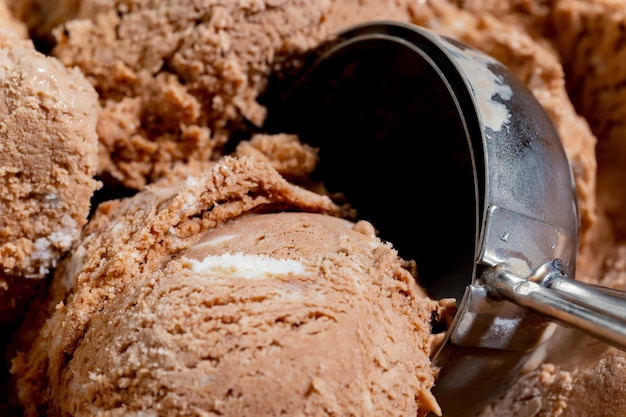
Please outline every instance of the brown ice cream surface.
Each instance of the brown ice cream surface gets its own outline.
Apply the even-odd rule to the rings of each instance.
[[[102,148],[99,172],[106,180],[138,189],[170,172],[172,166],[182,162],[214,160],[223,154],[223,147],[234,131],[245,129],[247,124],[260,125],[265,117],[265,108],[255,100],[266,85],[268,75],[285,61],[316,45],[322,38],[319,30],[328,2],[324,0],[305,2],[269,2],[243,1],[207,2],[169,0],[157,2],[135,2],[131,5],[122,1],[79,1],[75,18],[55,31],[56,45],[52,53],[68,66],[78,66],[97,89],[104,109],[97,127]],[[53,7],[45,6],[41,19],[48,21]]]
[[[90,199],[99,184],[93,178],[96,171],[98,146],[95,128],[98,114],[97,94],[78,70],[67,69],[55,58],[47,57],[36,51],[31,41],[22,38],[23,34],[12,32],[3,24],[0,30],[0,323],[13,319],[41,280],[52,270],[61,256],[68,251],[86,222],[90,207]]]
[[[431,335],[431,317],[444,313],[449,301],[433,301],[415,283],[414,264],[401,260],[391,245],[376,238],[374,226],[364,221],[356,223],[335,216],[341,212],[328,198],[287,183],[269,164],[246,157],[224,159],[199,178],[191,177],[181,183],[154,186],[126,200],[104,203],[83,233],[83,238],[75,252],[57,270],[46,306],[52,313],[29,352],[13,360],[18,392],[27,416],[51,415],[55,416],[144,413],[175,415],[421,415],[439,408],[430,391],[437,370],[431,368],[429,356],[438,336]]]
[[[626,171],[621,167],[626,118],[623,27],[625,0],[430,0],[422,2],[403,0],[343,0],[312,2],[224,2],[220,7],[206,1],[194,8],[185,3],[162,2],[155,8],[144,2],[102,1],[62,1],[12,0],[8,3],[31,28],[50,35],[57,22],[69,22],[54,31],[59,45],[51,52],[68,65],[78,65],[99,93],[105,110],[98,124],[101,151],[99,169],[104,178],[137,188],[169,174],[196,173],[217,159],[232,133],[248,123],[259,124],[265,111],[256,98],[267,82],[266,75],[331,33],[355,23],[376,19],[392,19],[419,24],[460,40],[496,57],[526,84],[548,112],[561,137],[574,172],[581,215],[581,242],[576,279],[625,289],[624,196],[620,192]],[[624,408],[619,399],[626,397],[626,377],[623,373],[623,353],[566,329],[559,329],[548,345],[545,365],[523,376],[502,399],[485,410],[484,415],[545,416],[624,415]],[[238,151],[257,158],[285,139],[257,137],[254,147],[246,143]],[[275,167],[294,168],[287,152]],[[311,164],[311,154],[303,153],[300,161]]]

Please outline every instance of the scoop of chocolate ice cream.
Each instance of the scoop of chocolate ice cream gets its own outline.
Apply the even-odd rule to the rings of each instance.
[[[247,215],[221,224],[205,233],[201,241],[177,255],[177,260],[166,259],[160,272],[139,277],[123,295],[92,316],[91,323],[69,365],[72,377],[60,392],[66,409],[88,410],[92,414],[105,411],[128,413],[146,409],[161,409],[163,415],[180,415],[194,409],[232,416],[307,415],[415,415],[438,408],[429,390],[434,381],[429,359],[431,337],[429,322],[437,304],[418,290],[413,278],[390,247],[374,238],[372,226],[364,223],[353,224],[330,215],[302,213]]]
[[[118,414],[157,412],[162,416],[207,413],[223,415],[420,415],[440,409],[430,391],[436,374],[429,359],[436,337],[431,332],[431,319],[451,304],[432,300],[416,283],[413,264],[400,259],[391,245],[377,238],[371,223],[355,223],[333,215],[339,213],[329,199],[286,183],[270,165],[246,158],[227,158],[200,178],[190,178],[178,185],[157,186],[126,200],[104,204],[86,230],[81,245],[56,273],[48,309],[52,313],[29,351],[14,360],[13,372],[18,379],[18,395],[29,417],[42,410],[60,416],[107,413]]]
[[[77,238],[89,214],[91,198],[99,183],[92,177],[96,174],[98,148],[96,128],[99,107],[95,91],[79,70],[69,70],[54,58],[47,57],[36,51],[32,43],[4,30],[0,31],[0,322],[12,319],[39,280],[45,277]]]

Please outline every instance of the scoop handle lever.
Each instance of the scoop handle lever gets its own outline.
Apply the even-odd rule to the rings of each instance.
[[[560,261],[556,259],[540,267],[532,277],[522,278],[507,269],[506,265],[498,265],[484,271],[482,278],[487,287],[493,289],[503,298],[542,315],[565,326],[576,329],[626,352],[626,292],[614,289],[580,282],[567,277],[561,272]]]

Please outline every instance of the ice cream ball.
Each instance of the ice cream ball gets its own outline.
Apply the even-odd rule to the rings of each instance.
[[[77,251],[57,270],[51,293],[63,287],[68,295],[50,301],[50,313],[32,346],[12,361],[18,395],[27,416],[134,415],[213,415],[262,416],[285,415],[420,415],[440,409],[430,391],[437,373],[429,358],[440,336],[432,334],[432,320],[445,314],[450,302],[433,300],[416,282],[414,263],[401,260],[392,245],[377,238],[374,227],[366,221],[354,222],[334,215],[327,198],[286,183],[269,165],[243,158],[220,163],[202,179],[188,179],[185,185],[156,188],[100,208]],[[281,200],[283,209],[275,210]]]
[[[124,414],[144,410],[162,410],[163,415],[197,414],[242,416],[297,415],[415,415],[438,408],[429,390],[434,381],[429,359],[431,336],[429,323],[438,303],[425,297],[391,248],[372,236],[373,227],[320,214],[280,213],[246,216],[221,224],[206,233],[201,241],[164,263],[162,271],[139,277],[126,293],[92,316],[89,329],[73,354],[62,390],[63,407],[75,414],[109,412]]]
[[[77,239],[89,215],[92,195],[100,184],[94,179],[98,158],[98,147],[96,125],[100,108],[95,91],[78,69],[66,69],[58,60],[36,52],[32,42],[2,28],[0,32],[0,323],[15,319],[30,296]]]

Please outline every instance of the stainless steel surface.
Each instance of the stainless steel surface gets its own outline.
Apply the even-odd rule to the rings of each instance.
[[[555,319],[624,348],[624,334],[623,293],[585,286],[567,278],[575,275],[579,223],[573,176],[559,137],[547,115],[531,93],[497,61],[458,42],[413,25],[390,22],[370,22],[339,33],[304,59],[302,68],[278,83],[280,94],[268,97],[268,131],[294,131],[305,141],[320,148],[321,165],[319,174],[331,191],[343,191],[364,218],[373,221],[382,238],[392,241],[403,257],[416,259],[421,280],[437,298],[456,297],[459,307],[444,347],[433,359],[442,369],[434,390],[445,416],[472,416],[502,393],[524,368],[536,366],[542,358],[543,346],[555,330]]]
[[[611,293],[599,288],[572,280],[562,275],[560,269],[555,266],[554,262],[550,262],[541,268],[534,277],[521,278],[501,265],[486,270],[481,276],[487,286],[497,290],[498,294],[504,298],[526,308],[530,309],[565,325],[581,330],[594,337],[626,351],[626,293]]]

